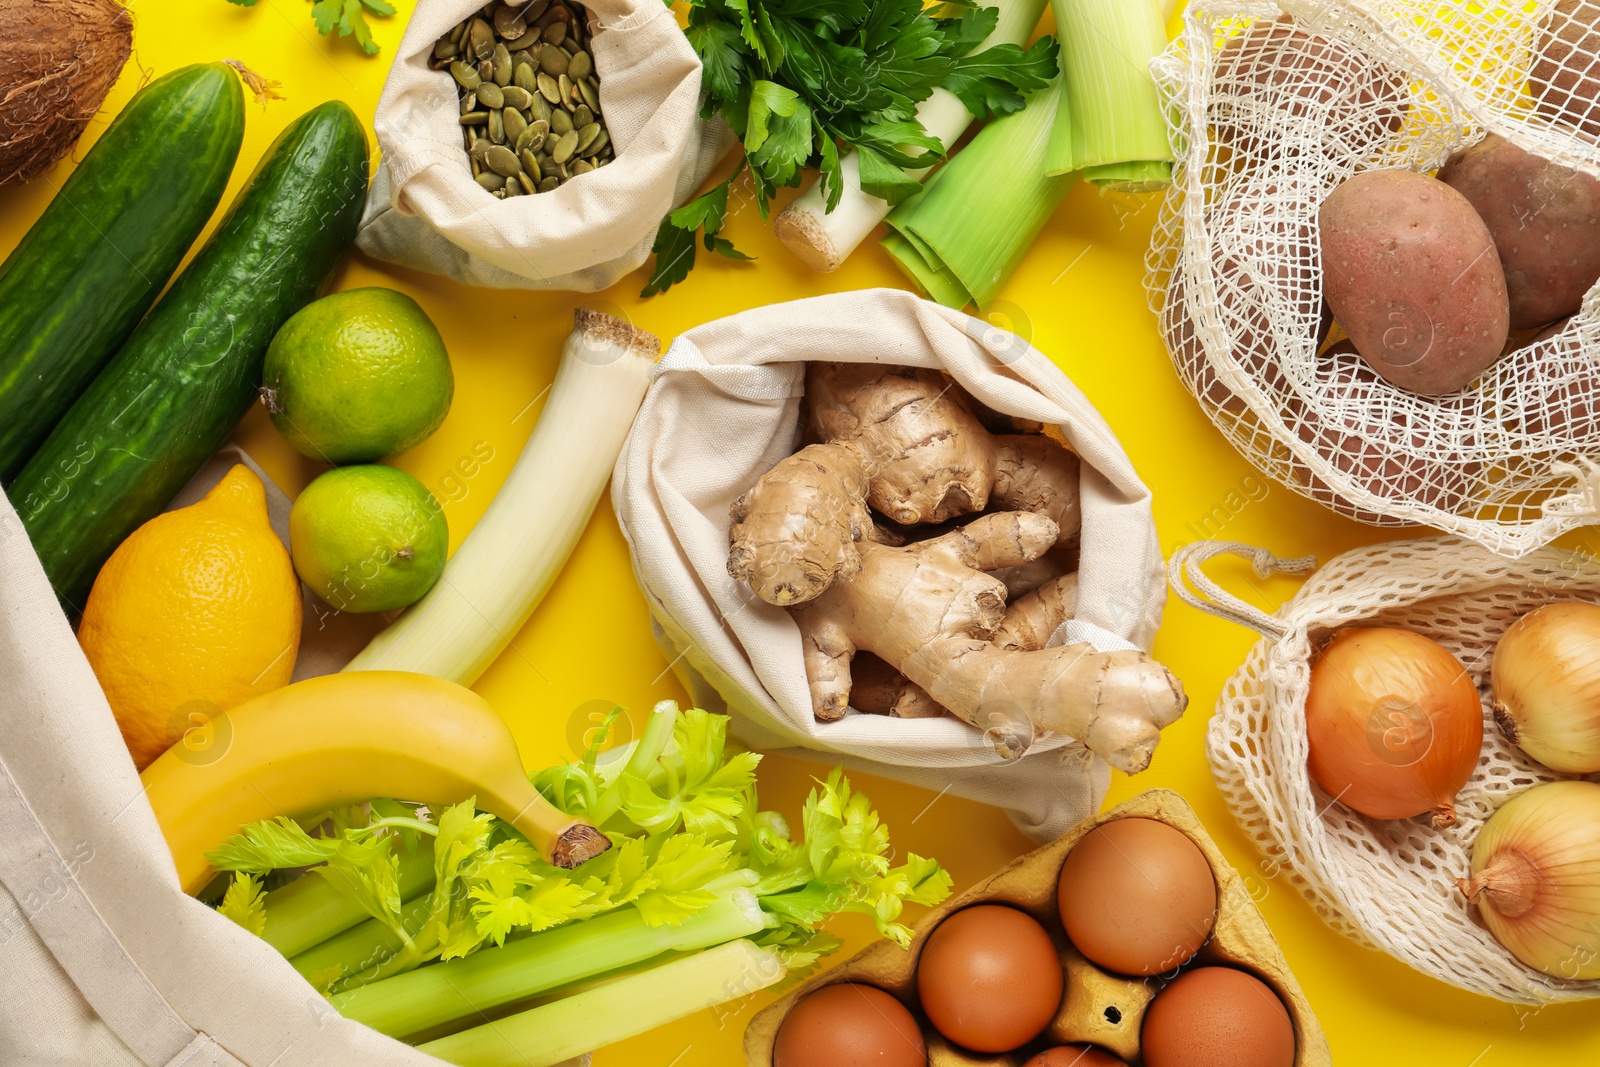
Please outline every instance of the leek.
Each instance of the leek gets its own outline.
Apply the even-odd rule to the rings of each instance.
[[[827,207],[824,183],[819,179],[776,218],[775,231],[782,242],[803,261],[818,271],[834,271],[891,211],[889,202],[861,190],[859,155],[852,149],[841,160],[842,196],[831,212]],[[948,151],[974,121],[974,116],[954,93],[937,87],[916,109],[916,121]],[[975,54],[1001,44],[1024,45],[1041,19],[1045,0],[995,0],[983,5],[998,8],[999,16],[994,30],[973,50]],[[929,169],[907,171],[912,178],[920,180]]]
[[[1156,0],[1052,0],[1066,82],[1045,162],[1046,172],[1055,176],[1077,171],[1085,180],[1099,187],[1137,190],[1156,188],[1170,183],[1172,158],[1166,123],[1149,63],[1165,49],[1166,39],[1161,8]]]
[[[543,413],[524,449],[489,508],[448,563],[435,586],[355,657],[344,670],[398,670],[430,674],[471,686],[509,644],[539,604],[571,554],[600,499],[648,385],[651,368],[661,346],[655,337],[615,317],[579,308]]]
[[[1071,186],[1073,175],[1050,176],[1044,172],[1045,157],[1063,90],[1060,74],[1046,88],[1032,95],[1024,109],[989,123],[966,147],[927,181],[921,190],[894,210],[886,219],[893,233],[883,242],[886,250],[907,275],[931,298],[957,309],[973,302],[982,310],[992,302]]]
[[[715,902],[677,925],[649,926],[638,909],[627,909],[522,938],[331,996],[330,1002],[342,1015],[392,1036],[405,1037],[460,1020],[477,1019],[490,1010],[622,968],[633,966],[670,952],[693,952],[761,933],[769,923],[755,896],[748,887],[726,889]]]
[[[777,953],[747,940],[736,940],[694,955],[607,982],[599,986],[523,1012],[418,1046],[420,1050],[461,1067],[548,1067],[596,1048],[615,1043],[707,1008],[748,995],[778,982],[786,970]]]

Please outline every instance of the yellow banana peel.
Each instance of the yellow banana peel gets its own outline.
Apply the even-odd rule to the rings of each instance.
[[[251,699],[195,727],[140,775],[187,892],[198,892],[215,874],[205,856],[251,822],[282,816],[300,818],[379,796],[426,803],[438,809],[476,796],[476,806],[513,825],[556,866],[571,868],[610,848],[610,841],[589,823],[562,813],[539,795],[526,776],[510,729],[481,697],[460,685],[431,676],[395,671],[362,671],[308,679]]]

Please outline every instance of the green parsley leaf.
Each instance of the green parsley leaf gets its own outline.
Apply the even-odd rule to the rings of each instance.
[[[905,169],[892,163],[881,153],[870,147],[858,147],[859,177],[860,187],[865,192],[895,205],[916,192],[921,188],[920,182],[906,173]]]
[[[957,96],[971,113],[980,118],[993,118],[1021,110],[1025,105],[1024,94],[1042,89],[1058,71],[1059,44],[1049,37],[1038,40],[1025,51],[1017,45],[1003,44],[957,61],[954,70],[944,79],[942,86]]]
[[[397,10],[385,0],[313,0],[312,16],[319,33],[328,37],[336,28],[341,36],[354,36],[363,51],[370,55],[376,54],[380,49],[372,37],[370,25],[366,22],[366,11],[384,17],[392,16]]]

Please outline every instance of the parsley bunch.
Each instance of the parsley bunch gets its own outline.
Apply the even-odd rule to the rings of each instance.
[[[929,167],[944,156],[944,146],[916,121],[915,107],[939,87],[954,93],[975,117],[992,118],[1022,109],[1025,94],[1043,87],[1056,72],[1057,43],[1048,37],[1025,49],[1008,43],[970,54],[995,28],[999,11],[963,0],[924,8],[922,0],[689,0],[688,38],[703,62],[704,116],[721,116],[744,144],[744,157],[727,180],[663,219],[654,244],[656,267],[642,295],[651,296],[682,280],[694,265],[697,245],[731,258],[748,259],[719,234],[727,213],[730,185],[748,167],[763,220],[778,189],[799,185],[804,168],[818,169],[831,212],[842,194],[841,145],[858,152],[862,190],[895,204],[919,188],[905,170]]]

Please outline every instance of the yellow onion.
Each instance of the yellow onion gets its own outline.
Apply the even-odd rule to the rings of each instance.
[[[1378,819],[1404,819],[1431,812],[1436,828],[1455,823],[1454,798],[1474,772],[1483,742],[1483,712],[1475,685],[1459,661],[1445,648],[1426,637],[1397,628],[1352,628],[1337,633],[1313,666],[1305,711],[1309,746],[1308,771],[1320,787],[1353,810]]]
[[[1486,926],[1500,944],[1526,965],[1555,977],[1574,980],[1600,979],[1600,783],[1564,781],[1533,787],[1504,804],[1483,827],[1474,843],[1470,877],[1456,882],[1469,901],[1477,905]]]
[[[1506,631],[1496,648],[1491,671],[1495,720],[1506,737],[1532,758],[1553,770],[1581,775],[1600,771],[1600,605],[1563,601],[1542,607],[1522,617]]]

